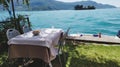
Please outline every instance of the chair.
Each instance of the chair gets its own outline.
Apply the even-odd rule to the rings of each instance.
[[[32,30],[31,28],[25,25],[23,27],[23,33],[24,33],[28,32]]]
[[[6,33],[8,40],[18,35],[20,35],[20,32],[15,29],[8,29]]]
[[[58,56],[61,67],[62,67],[62,62],[60,56],[60,51],[62,51],[63,53],[64,46],[66,43],[65,39],[66,41],[66,37],[68,37],[68,35],[70,28],[68,28],[66,32],[61,34],[60,41],[59,39],[59,43],[58,46],[59,44],[58,49]],[[65,58],[65,54],[63,54],[64,56],[64,63],[66,59]]]

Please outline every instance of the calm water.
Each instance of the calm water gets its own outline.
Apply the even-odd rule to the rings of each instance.
[[[22,14],[29,15],[31,23],[32,23],[32,27],[33,29],[46,28],[51,28],[49,27],[54,26],[56,28],[61,28],[65,30],[69,27],[71,27],[70,33],[83,33],[92,34],[96,34],[100,32],[103,34],[108,35],[116,35],[117,31],[120,30],[120,8],[116,8],[118,9],[104,9],[88,10],[77,11],[73,10],[65,10],[49,11],[21,11],[20,13],[20,11],[15,14]],[[1,20],[8,16],[8,13],[6,12],[0,12],[0,20]]]

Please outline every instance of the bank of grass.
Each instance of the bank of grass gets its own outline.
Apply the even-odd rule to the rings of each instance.
[[[68,56],[66,64],[66,67],[120,67],[120,46],[110,46],[96,45],[76,45],[78,46],[68,45],[70,46],[66,46],[66,51],[68,52]]]

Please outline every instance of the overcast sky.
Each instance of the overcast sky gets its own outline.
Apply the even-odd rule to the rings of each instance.
[[[117,7],[120,7],[120,0],[93,0],[91,1],[95,1],[99,3],[108,4],[113,5]],[[83,1],[87,1],[85,0],[56,0],[59,1],[66,2],[70,2]]]

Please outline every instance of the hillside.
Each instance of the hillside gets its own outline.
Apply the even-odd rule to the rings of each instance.
[[[82,1],[69,3],[63,2],[52,0],[30,0],[30,5],[28,9],[27,6],[23,5],[20,4],[23,2],[21,2],[18,4],[15,3],[15,6],[16,10],[73,10],[75,5],[82,5],[86,6],[91,5],[96,7],[96,9],[110,8],[116,8],[116,7],[111,5],[98,3],[93,1]]]
[[[78,2],[68,3],[58,1],[52,0],[39,0],[41,1],[37,0],[31,0],[30,5],[31,10],[70,10],[74,9],[74,6],[78,4],[80,5],[89,6],[87,5],[92,5],[96,7],[96,9],[107,8],[114,8],[116,7],[111,5],[105,4],[97,3],[93,1],[82,1]]]

